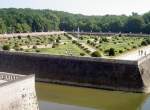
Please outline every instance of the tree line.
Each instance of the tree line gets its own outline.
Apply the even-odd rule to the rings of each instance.
[[[78,26],[80,29],[80,31],[89,32],[109,32],[136,33],[143,33],[150,34],[150,12],[148,12],[142,15],[138,15],[138,14],[133,12],[131,16],[121,15],[115,15],[95,16],[87,16],[79,14],[73,14],[65,12],[60,11],[46,10],[25,9],[7,8],[9,9],[0,9],[0,33],[11,33],[32,32],[42,32],[62,30],[67,31],[77,31]]]

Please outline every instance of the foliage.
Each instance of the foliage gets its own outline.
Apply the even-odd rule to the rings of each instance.
[[[80,53],[80,56],[85,56],[85,53]]]
[[[40,32],[44,31],[44,32],[56,30],[75,31],[79,26],[81,31],[88,32],[125,32],[130,33],[128,32],[137,33],[141,33],[139,32],[146,33],[150,33],[149,28],[150,30],[150,12],[146,13],[143,15],[134,14],[130,16],[121,15],[119,16],[114,15],[96,16],[88,16],[63,12],[58,11],[46,10],[25,9],[18,9],[12,8],[6,9],[0,9],[0,33],[5,33],[5,32],[9,33],[16,32],[14,33],[27,32]]]
[[[109,51],[109,56],[115,56],[115,49],[114,48],[110,48]]]
[[[100,52],[98,51],[96,51],[92,53],[91,56],[94,57],[101,57],[102,56]]]
[[[5,50],[10,50],[10,45],[3,45],[2,49]]]

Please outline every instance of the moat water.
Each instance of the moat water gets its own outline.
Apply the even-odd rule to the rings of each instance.
[[[40,110],[150,110],[150,95],[146,94],[138,93],[131,93],[116,91],[111,91],[94,89],[84,88],[79,87],[75,87],[60,85],[52,84],[40,83],[36,83],[36,89],[39,102],[39,104]]]

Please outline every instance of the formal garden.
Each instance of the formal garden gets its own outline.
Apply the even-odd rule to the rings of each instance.
[[[25,37],[18,36],[16,37],[11,37],[6,39],[0,40],[1,44],[1,49],[7,51],[14,51],[27,52],[31,52],[45,54],[59,55],[74,56],[80,56],[91,57],[89,56],[96,57],[112,57],[131,51],[141,47],[146,46],[150,44],[150,39],[147,37],[127,37],[120,35],[112,36],[84,35],[80,35],[79,38],[75,35],[65,34],[61,34],[63,35],[59,35],[39,36],[31,36],[29,35]]]

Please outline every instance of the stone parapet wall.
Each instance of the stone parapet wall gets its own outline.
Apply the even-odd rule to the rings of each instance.
[[[11,72],[19,74],[32,74],[32,73],[36,74],[36,78],[38,81],[59,83],[75,85],[79,86],[94,87],[109,89],[119,90],[123,90],[141,92],[147,87],[143,81],[143,79],[141,76],[141,68],[139,68],[139,64],[138,61],[134,61],[116,60],[110,59],[92,58],[78,57],[56,56],[39,54],[25,53],[19,53],[3,52],[4,51],[0,52],[0,71]]]

